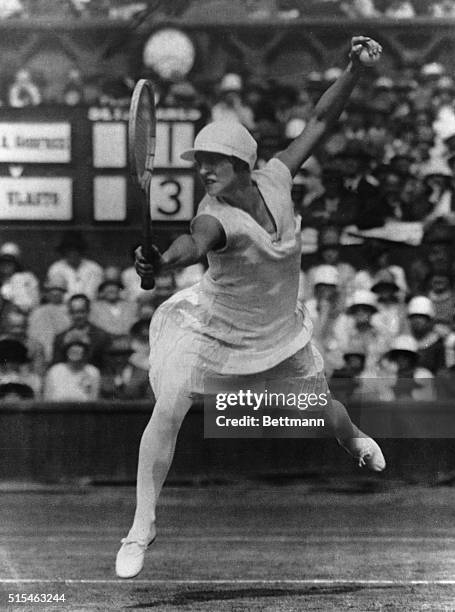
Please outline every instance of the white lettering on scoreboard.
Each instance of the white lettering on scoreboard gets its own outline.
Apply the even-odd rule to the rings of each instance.
[[[39,220],[66,221],[71,220],[73,215],[72,204],[72,179],[61,177],[39,178],[35,177],[19,178],[0,177],[0,220]]]
[[[0,163],[69,163],[71,159],[71,124],[66,122],[40,122],[36,123],[26,122],[0,122]]]

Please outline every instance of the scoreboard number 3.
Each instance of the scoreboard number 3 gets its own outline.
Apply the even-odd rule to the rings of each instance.
[[[194,214],[193,203],[194,178],[189,175],[180,175],[173,173],[170,175],[154,175],[152,178],[150,202],[152,219],[166,221],[184,221],[191,220]]]

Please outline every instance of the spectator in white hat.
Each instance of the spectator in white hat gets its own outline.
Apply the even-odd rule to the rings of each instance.
[[[338,291],[339,281],[339,274],[337,268],[333,266],[323,264],[314,269],[313,275],[314,289],[313,288],[314,297],[308,300],[304,303],[310,318],[313,324],[313,340],[324,358],[326,375],[330,376],[333,370],[338,364],[338,355],[337,351],[332,355],[334,342],[333,333],[333,328],[335,321],[343,309]]]
[[[243,84],[242,79],[238,74],[232,73],[226,73],[222,79],[219,88],[219,100],[212,108],[212,113],[211,117],[212,121],[235,121],[240,123],[250,130],[254,129],[255,125],[254,114],[251,108],[245,105],[242,99]]]
[[[407,308],[407,315],[410,334],[414,339],[416,343],[419,356],[419,366],[426,368],[436,375],[445,365],[445,351],[444,340],[435,328],[434,322],[435,316],[435,309],[433,304],[429,298],[425,296],[415,296],[409,302]]]
[[[400,295],[400,288],[396,282],[395,277],[390,270],[384,269],[377,273],[373,279],[373,283],[370,290],[377,295],[377,303],[378,311],[374,316],[373,321],[379,324],[380,327],[389,329],[391,334],[394,336],[398,335],[404,328],[406,317],[406,310]]]
[[[36,277],[32,272],[24,270],[22,264],[22,254],[18,244],[11,242],[6,242],[0,248],[0,290],[3,297],[25,312],[29,312],[39,304],[40,300],[39,282]]]
[[[383,356],[383,371],[378,379],[378,399],[382,401],[408,400],[421,401],[431,401],[436,399],[433,374],[427,369],[419,366],[419,358],[417,342],[411,335],[401,335],[394,339],[389,349]]]
[[[365,290],[357,290],[347,302],[346,312],[339,315],[334,324],[334,335],[339,353],[340,368],[342,364],[342,356],[354,343],[362,348],[366,356],[365,369],[372,377],[376,371],[380,357],[390,344],[392,337],[390,330],[374,322],[374,315],[378,312],[377,297],[373,292]]]

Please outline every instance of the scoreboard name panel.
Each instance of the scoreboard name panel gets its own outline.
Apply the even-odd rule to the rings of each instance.
[[[126,223],[136,220],[137,194],[129,177],[127,145],[127,117],[124,111],[114,113],[109,109],[67,109],[68,120],[60,120],[66,109],[59,109],[58,121],[48,121],[49,109],[43,109],[40,117],[39,107],[31,112],[27,109],[15,109],[13,121],[0,108],[0,219],[15,221],[60,221]],[[200,112],[195,110],[166,109],[157,115],[157,144],[150,202],[152,218],[158,222],[187,222],[194,216],[195,187],[194,174],[191,163],[180,159],[180,152],[192,146]]]

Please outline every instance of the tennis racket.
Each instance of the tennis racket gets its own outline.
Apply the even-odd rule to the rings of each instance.
[[[156,125],[154,95],[153,87],[150,81],[146,79],[140,79],[136,84],[132,95],[129,112],[128,131],[128,140],[129,162],[130,171],[134,181],[141,189],[144,197],[142,202],[143,220],[142,251],[146,260],[157,269],[159,265],[160,257],[159,252],[152,246],[151,231],[150,196],[151,181],[154,163],[156,132]],[[141,285],[142,289],[152,289],[155,285],[153,278],[141,278]]]

